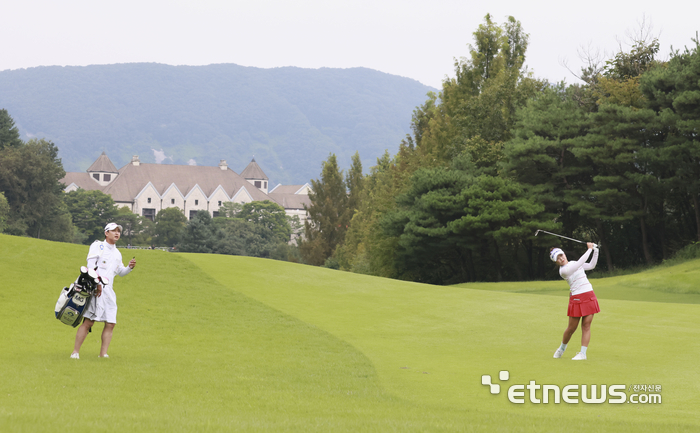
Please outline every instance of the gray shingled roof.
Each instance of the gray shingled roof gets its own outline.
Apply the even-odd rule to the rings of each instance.
[[[65,176],[61,181],[63,183],[68,186],[74,183],[80,188],[87,190],[102,190],[102,187],[93,179],[89,173],[85,172],[67,172]]]
[[[103,192],[110,194],[115,201],[132,201],[146,185],[150,182],[161,196],[173,183],[185,197],[197,184],[208,198],[220,184],[225,192],[232,198],[243,186],[255,201],[260,201],[268,199],[267,195],[252,185],[239,175],[230,169],[222,170],[218,167],[179,165],[147,164],[142,163],[136,166],[130,163],[119,169],[119,175],[114,181],[104,188]]]
[[[286,209],[304,209],[304,205],[310,206],[311,202],[308,195],[304,194],[284,193],[278,193],[274,192],[267,195],[279,204]]]
[[[117,173],[118,171],[114,165],[111,161],[107,156],[105,152],[103,151],[96,161],[87,169],[87,172],[98,172]]]
[[[257,163],[256,163],[254,157],[246,168],[241,172],[241,176],[245,179],[268,180],[269,179],[265,174]]]
[[[283,185],[279,184],[268,193],[287,194],[294,194],[299,190],[305,186],[306,185]]]

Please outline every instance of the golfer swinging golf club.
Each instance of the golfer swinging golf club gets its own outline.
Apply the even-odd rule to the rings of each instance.
[[[122,227],[112,221],[105,226],[105,241],[95,241],[90,247],[87,259],[87,265],[89,269],[97,268],[98,273],[106,283],[103,287],[98,284],[97,297],[90,304],[85,313],[83,322],[77,331],[74,348],[71,358],[79,360],[79,351],[88,333],[95,322],[106,322],[101,337],[101,347],[99,357],[109,358],[107,352],[116,322],[117,308],[116,295],[113,289],[113,282],[115,275],[125,276],[130,273],[136,264],[135,258],[131,260],[127,267],[123,265],[121,254],[115,245],[121,235]]]
[[[586,354],[590,339],[590,330],[594,314],[599,313],[600,308],[592,286],[584,272],[594,269],[598,261],[599,250],[595,244],[587,242],[588,249],[578,261],[569,262],[564,252],[559,248],[551,248],[550,253],[551,260],[560,266],[559,273],[568,283],[570,287],[570,295],[567,315],[569,319],[568,326],[564,332],[561,346],[554,353],[554,358],[561,358],[573,334],[576,330],[580,320],[582,329],[581,350],[571,359],[576,360],[587,360]],[[593,253],[590,263],[585,263]]]

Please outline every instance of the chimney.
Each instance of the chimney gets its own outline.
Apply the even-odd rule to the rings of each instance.
[[[226,160],[222,159],[221,158],[219,165],[220,169],[224,171],[225,171],[229,168],[228,167]]]
[[[141,165],[140,164],[140,161],[138,155],[134,155],[132,158],[132,162],[131,160],[132,165],[137,166]]]

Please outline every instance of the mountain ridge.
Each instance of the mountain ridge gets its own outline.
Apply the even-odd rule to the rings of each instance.
[[[351,155],[358,150],[366,169],[386,150],[394,153],[403,137],[410,132],[411,112],[427,99],[427,93],[435,90],[414,80],[364,68],[329,68],[309,69],[285,67],[267,69],[231,64],[216,64],[204,66],[173,66],[155,63],[125,63],[109,65],[77,66],[46,66],[0,72],[0,107],[8,109],[24,139],[35,137],[49,139],[57,145],[66,171],[84,171],[104,150],[117,167],[127,164],[133,155],[139,155],[142,161],[180,164],[217,165],[222,158],[239,173],[254,156],[273,183],[302,184],[319,176],[322,162],[334,152],[343,168],[349,166]]]

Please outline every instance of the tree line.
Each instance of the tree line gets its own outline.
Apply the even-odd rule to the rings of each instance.
[[[104,222],[112,219],[125,227],[122,243],[176,247],[183,251],[249,255],[291,260],[372,275],[442,284],[475,281],[523,280],[556,277],[546,252],[560,240],[533,236],[537,228],[601,243],[604,265],[609,270],[656,263],[700,241],[700,45],[696,36],[693,47],[673,52],[669,61],[658,61],[659,41],[653,38],[637,37],[628,51],[623,50],[603,63],[590,62],[579,74],[583,84],[550,83],[535,77],[524,65],[529,36],[514,17],[499,25],[488,15],[475,32],[468,58],[455,59],[455,77],[444,80],[440,93],[429,93],[427,100],[412,113],[411,133],[402,141],[395,156],[385,152],[365,176],[358,152],[353,156],[351,168],[345,174],[332,153],[323,164],[320,179],[312,180],[311,204],[298,248],[287,243],[295,225],[274,202],[256,202],[223,210],[223,217],[212,218],[204,211],[188,221],[177,208],[164,209],[151,221],[115,206],[110,197],[98,191],[76,191],[65,194],[59,180],[66,176],[55,144],[39,138],[23,142],[7,110],[0,110],[0,232],[83,244],[102,237]]]
[[[290,237],[301,228],[298,217],[289,218],[281,206],[270,201],[254,202],[243,204],[225,203],[220,210],[220,217],[212,218],[207,211],[200,211],[189,221],[178,208],[167,208],[160,211],[153,220],[134,214],[126,207],[117,207],[111,197],[98,190],[87,191],[80,189],[66,193],[60,181],[65,175],[57,147],[51,142],[43,139],[22,140],[12,118],[4,108],[0,112],[0,232],[13,235],[33,237],[56,241],[87,244],[104,237],[103,228],[107,222],[115,221],[125,229],[117,245],[168,247],[176,251],[230,254],[298,261],[297,247],[289,243]]]
[[[385,153],[367,175],[352,174],[354,183],[343,181],[333,154],[328,159],[310,197],[309,217],[300,251],[304,261],[355,272],[439,284],[479,281],[522,280],[555,277],[555,270],[548,261],[549,248],[562,242],[558,238],[533,236],[540,229],[601,243],[604,266],[609,270],[656,263],[700,239],[700,51],[697,37],[692,48],[673,52],[669,61],[658,61],[659,41],[651,37],[634,37],[629,51],[622,50],[606,62],[590,62],[580,73],[582,84],[550,83],[537,78],[523,66],[529,37],[514,17],[499,25],[488,15],[474,33],[469,57],[455,60],[455,78],[444,79],[441,92],[431,95],[412,115],[412,133],[403,140],[396,155]],[[562,246],[569,250],[575,246],[565,242]]]

